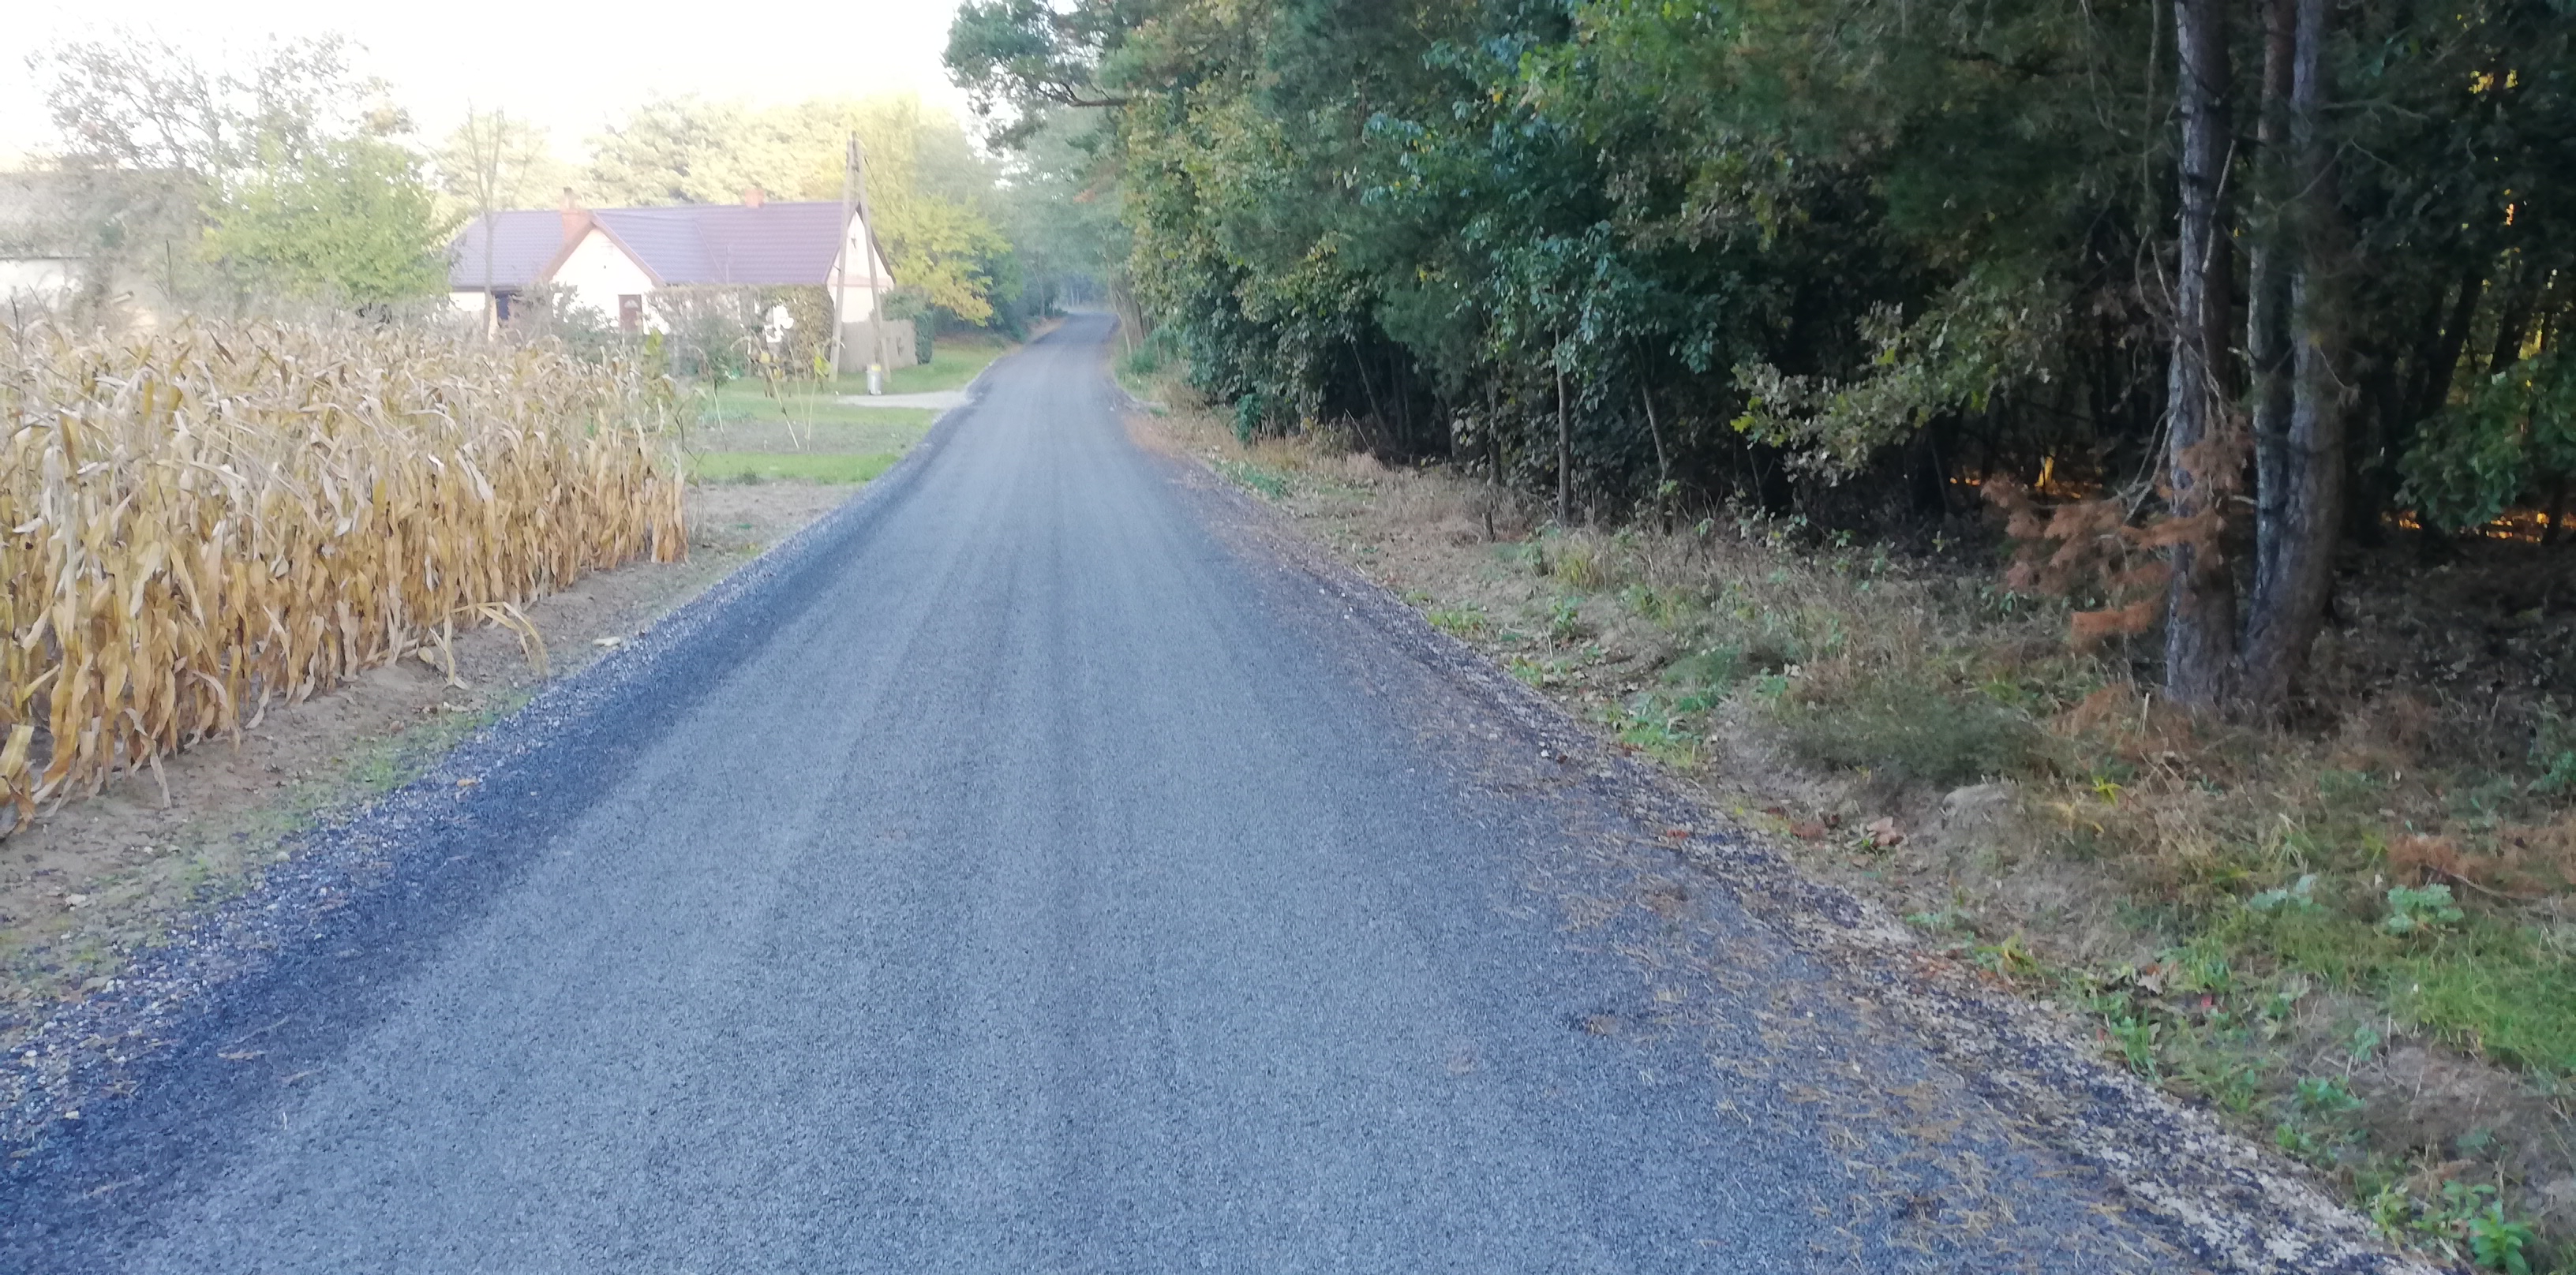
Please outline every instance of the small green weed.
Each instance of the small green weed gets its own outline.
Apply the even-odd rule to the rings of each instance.
[[[2445,929],[2458,923],[2465,917],[2462,910],[2456,906],[2449,887],[2443,883],[2424,887],[2391,887],[2386,896],[2388,912],[2381,927],[2392,935],[2405,935]]]
[[[2511,1275],[2530,1275],[2531,1269],[2527,1253],[2538,1239],[2534,1228],[2527,1223],[2507,1218],[2500,1202],[2489,1202],[2484,1209],[2470,1215],[2464,1222],[2472,1259],[2482,1268]]]
[[[2247,906],[2258,913],[2313,910],[2317,906],[2313,894],[2318,876],[2313,873],[2304,874],[2290,887],[2265,890],[2247,899]]]
[[[2162,1033],[2161,1024],[2149,1018],[2132,1015],[2111,1019],[2105,1025],[2105,1031],[2126,1065],[2137,1074],[2153,1079],[2160,1077],[2162,1071],[2158,1043]]]
[[[1285,475],[1248,461],[1228,460],[1221,459],[1215,462],[1220,471],[1237,484],[1273,500],[1284,499],[1289,493],[1289,483]]]
[[[1592,635],[1593,629],[1583,620],[1579,599],[1567,596],[1556,599],[1549,609],[1547,620],[1547,631],[1550,640],[1559,645],[1570,645]]]
[[[1427,610],[1424,617],[1432,626],[1462,639],[1471,640],[1484,636],[1490,629],[1490,622],[1479,607],[1472,604],[1465,607]]]
[[[1514,676],[1528,685],[1542,689],[1558,685],[1569,679],[1573,663],[1564,659],[1536,659],[1515,655],[1508,658],[1507,667]]]
[[[2363,1103],[2353,1094],[2342,1079],[2335,1077],[2303,1077],[2294,1083],[2295,1101],[2301,1109],[2313,1115],[2333,1116],[2358,1109]]]

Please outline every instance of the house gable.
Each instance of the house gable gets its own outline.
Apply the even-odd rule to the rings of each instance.
[[[568,203],[560,210],[503,212],[475,220],[450,248],[450,294],[460,311],[480,311],[485,288],[506,295],[543,281],[557,284],[613,322],[621,316],[620,299],[642,296],[666,287],[803,285],[828,289],[842,323],[865,322],[880,310],[896,281],[873,229],[835,202],[773,202],[749,196],[741,205],[691,205],[585,210]]]
[[[571,293],[577,303],[592,308],[613,324],[619,320],[622,297],[645,297],[664,283],[604,227],[593,225],[562,253],[544,276],[552,284]]]

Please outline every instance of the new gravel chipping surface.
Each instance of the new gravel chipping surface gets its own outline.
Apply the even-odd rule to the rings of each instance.
[[[462,748],[436,772],[309,839],[299,857],[44,1032],[17,1067],[0,1204],[0,1270],[36,1272],[1224,1272],[2105,1271],[2406,1269],[2301,1181],[2086,1056],[2089,1046],[1921,956],[1883,916],[1795,877],[1376,589],[1298,544],[1263,508],[1131,427],[1102,367],[1110,322],[1082,316],[1005,361],[895,469],[807,532]]]

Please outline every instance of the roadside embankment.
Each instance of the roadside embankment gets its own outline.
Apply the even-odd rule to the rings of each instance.
[[[2319,654],[2325,693],[2289,728],[2253,728],[2178,714],[2132,681],[2124,651],[2070,647],[2065,606],[2003,589],[1986,529],[1967,523],[1908,552],[1815,536],[1795,517],[1739,512],[1661,527],[1555,529],[1536,505],[1472,476],[1395,468],[1321,440],[1245,442],[1171,383],[1128,377],[1130,388],[1166,403],[1153,425],[1355,567],[1630,753],[1653,759],[1744,832],[1810,873],[1877,901],[1989,985],[2050,1005],[2088,1026],[2102,1054],[2329,1180],[2392,1236],[2442,1258],[2499,1270],[2540,1269],[2576,1231],[2576,1160],[2564,1094],[2576,1067],[2576,964],[2562,919],[2576,844],[2554,760],[2484,736],[2463,685],[2525,678],[2544,657],[2548,614],[2496,616],[2510,640],[2478,649],[2429,649],[2403,595],[2356,594]],[[2476,611],[2503,605],[2486,593],[2515,563],[2458,567],[2441,604]]]

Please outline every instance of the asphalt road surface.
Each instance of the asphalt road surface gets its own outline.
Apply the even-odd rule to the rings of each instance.
[[[1617,774],[1548,750],[1546,716],[1390,605],[1286,549],[1251,501],[1132,438],[1102,369],[1108,321],[1080,318],[1004,362],[910,460],[786,552],[346,830],[203,942],[262,954],[175,1023],[129,1089],[20,1159],[0,1204],[0,1269],[141,1272],[685,1272],[1118,1273],[2182,1270],[2193,1263],[2094,1174],[2015,1131],[1926,1053],[1854,1006],[1870,974],[1820,969],[1622,818]]]

